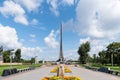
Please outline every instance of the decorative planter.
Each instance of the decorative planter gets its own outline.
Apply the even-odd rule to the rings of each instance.
[[[50,72],[51,73],[57,73],[57,76],[45,77],[41,80],[82,80],[78,77],[74,76],[65,76],[64,73],[71,73],[72,72],[68,67],[64,65],[65,66],[61,65],[63,66],[57,66],[53,68]]]
[[[82,80],[78,77],[72,76],[67,76],[61,77],[57,76],[53,76],[51,77],[45,77],[41,80]]]

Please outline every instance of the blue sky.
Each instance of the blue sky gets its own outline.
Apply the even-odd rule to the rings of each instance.
[[[63,50],[64,56],[68,59],[77,59],[78,57],[77,51],[80,44],[86,42],[86,41],[90,41],[91,45],[91,50],[89,53],[92,57],[92,54],[98,54],[99,51],[103,49],[110,43],[114,41],[119,41],[120,27],[120,22],[119,24],[120,18],[120,5],[120,1],[118,0],[90,0],[92,1],[86,0],[0,0],[0,45],[4,45],[2,46],[6,49],[16,48],[14,49],[21,48],[22,52],[22,57],[26,59],[30,59],[31,57],[38,56],[37,58],[40,60],[42,59],[49,60],[55,60],[58,58],[59,52],[59,33],[60,23],[62,23],[63,27]]]

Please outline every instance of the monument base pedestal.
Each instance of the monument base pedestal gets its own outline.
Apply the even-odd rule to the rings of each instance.
[[[58,67],[57,76],[62,77],[64,77],[64,64],[58,64]]]

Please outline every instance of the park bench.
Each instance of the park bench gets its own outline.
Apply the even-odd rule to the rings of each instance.
[[[15,68],[11,68],[13,69],[4,69],[2,73],[2,76],[7,76],[13,74],[18,73],[17,69]]]
[[[35,69],[34,66],[31,66],[27,68],[18,69],[17,71],[19,72],[23,72]]]
[[[29,67],[27,68],[17,69],[18,72],[23,72],[31,70],[29,68]]]
[[[34,66],[30,66],[29,68],[30,70],[34,70],[36,68]]]
[[[104,67],[102,67],[98,69],[98,71],[107,73],[111,73],[111,72],[108,68]]]
[[[89,66],[84,67],[87,69],[89,69],[95,71],[97,71],[97,69]]]
[[[119,74],[119,71],[115,70],[109,70],[108,68],[102,67],[98,69],[98,71],[107,73],[117,75]]]
[[[35,67],[33,66],[31,66],[27,68],[18,69],[14,68],[10,69],[4,69],[2,73],[2,76],[6,76],[20,72],[23,72],[35,69]]]
[[[110,74],[113,74],[118,75],[119,73],[119,71],[115,70],[111,70],[109,71],[113,73]]]

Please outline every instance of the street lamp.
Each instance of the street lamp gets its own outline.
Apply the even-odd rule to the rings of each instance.
[[[12,68],[12,55],[13,53],[11,51],[14,51],[14,49],[12,49],[7,51],[10,51],[10,65],[11,70]]]
[[[39,56],[35,56],[35,64],[37,63],[37,59],[36,58]]]
[[[3,46],[1,46],[0,49],[0,64],[3,63]]]
[[[111,57],[112,66],[113,68],[114,60],[113,62],[114,58],[114,53],[115,53],[120,49],[118,48],[119,49],[115,49],[110,52],[112,52]]]
[[[115,48],[117,49],[113,49],[107,52],[111,53],[111,64],[113,68],[114,60],[114,55],[115,53],[120,51],[120,48]]]
[[[113,66],[113,54],[112,52],[111,56],[112,68]]]
[[[111,50],[107,52],[111,54],[111,64],[113,68],[113,50]]]
[[[44,58],[42,61],[42,64],[44,64]]]

